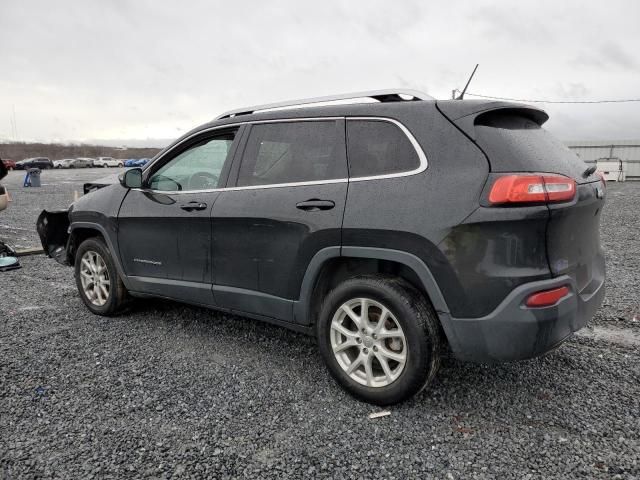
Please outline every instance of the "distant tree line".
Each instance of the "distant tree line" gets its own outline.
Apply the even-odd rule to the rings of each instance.
[[[89,157],[93,158],[101,156],[111,157],[119,159],[138,158],[151,158],[161,150],[158,148],[129,148],[125,149],[113,147],[95,145],[79,144],[64,144],[30,143],[17,142],[13,143],[0,143],[0,158],[5,158],[17,161],[34,157],[47,157],[53,160],[57,160],[65,158]]]

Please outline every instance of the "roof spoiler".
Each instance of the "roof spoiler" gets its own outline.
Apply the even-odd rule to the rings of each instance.
[[[483,114],[500,110],[515,112],[530,119],[539,125],[543,125],[549,118],[548,114],[543,110],[526,104],[501,101],[474,100],[456,101],[437,101],[437,107],[442,114],[446,117],[468,136],[475,141],[475,125],[477,121]]]

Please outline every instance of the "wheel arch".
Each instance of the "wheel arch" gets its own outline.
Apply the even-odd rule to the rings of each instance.
[[[104,241],[111,254],[114,263],[123,282],[128,287],[127,282],[127,278],[122,267],[118,253],[118,251],[113,244],[111,239],[104,227],[100,224],[88,222],[75,222],[70,224],[70,232],[69,241],[67,249],[67,253],[70,264],[73,265],[75,261],[75,253],[79,245],[85,240],[89,238],[98,237]]]
[[[74,265],[75,261],[75,254],[80,244],[86,240],[90,238],[99,237],[104,241],[104,235],[98,230],[94,228],[81,227],[72,229],[69,235],[69,242],[67,252],[68,257],[70,265]]]
[[[294,314],[296,322],[307,326],[313,325],[318,315],[322,299],[327,292],[337,283],[352,276],[364,273],[390,273],[401,277],[423,292],[434,308],[446,333],[449,316],[449,309],[438,285],[433,275],[426,264],[419,258],[411,253],[391,249],[372,247],[349,247],[330,247],[320,250],[312,259],[303,278],[299,298],[294,307]]]

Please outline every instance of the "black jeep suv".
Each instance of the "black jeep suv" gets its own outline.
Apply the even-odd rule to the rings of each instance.
[[[525,359],[546,353],[589,322],[604,296],[604,260],[599,241],[599,219],[606,187],[600,177],[545,130],[546,112],[526,105],[492,101],[438,101],[413,91],[380,91],[248,108],[227,113],[176,140],[142,169],[130,169],[113,185],[95,189],[62,212],[42,212],[37,228],[47,254],[74,267],[79,294],[90,311],[103,316],[121,312],[131,297],[158,297],[172,299],[261,319],[317,336],[320,351],[333,377],[354,396],[378,404],[392,404],[417,393],[431,381],[447,344],[457,358],[486,362]],[[348,99],[367,97],[369,101],[348,103]]]

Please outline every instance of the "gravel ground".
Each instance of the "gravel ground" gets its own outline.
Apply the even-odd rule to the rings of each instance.
[[[638,276],[640,241],[637,235],[640,183],[610,184],[602,234],[609,270],[609,286],[605,303],[594,320],[595,327],[542,359],[492,366],[465,364],[446,358],[432,387],[408,402],[390,409],[392,415],[370,421],[368,414],[379,409],[350,398],[328,376],[312,338],[247,319],[167,302],[138,302],[131,313],[111,320],[91,315],[75,293],[72,271],[42,256],[23,257],[24,269],[0,274],[0,478],[138,478],[142,477],[365,478],[640,478],[640,288]],[[15,171],[5,180],[15,201],[0,217],[0,236],[21,247],[38,245],[33,223],[41,207],[67,207],[84,180],[102,176],[102,170],[44,172],[42,189],[17,189],[22,177]]]

